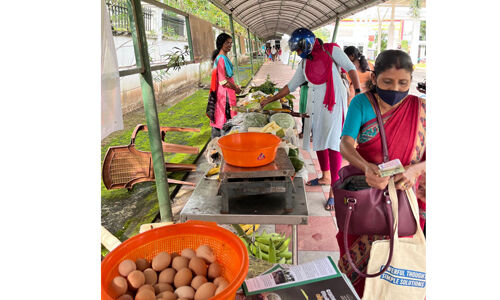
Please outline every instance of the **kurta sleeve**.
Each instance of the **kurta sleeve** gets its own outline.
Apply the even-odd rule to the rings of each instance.
[[[354,65],[350,60],[348,56],[343,52],[340,47],[333,47],[332,56],[339,67],[343,68],[347,73],[351,70],[356,70],[355,66]]]
[[[298,65],[297,69],[294,75],[290,81],[287,85],[291,93],[295,91],[299,86],[303,84],[306,80],[303,69],[303,65],[305,60],[303,59]]]

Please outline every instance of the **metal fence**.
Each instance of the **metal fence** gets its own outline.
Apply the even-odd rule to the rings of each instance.
[[[179,18],[163,13],[162,16],[162,26],[163,34],[167,36],[177,35],[178,36],[185,36],[184,30],[185,24],[185,19],[183,18]]]
[[[111,21],[111,25],[114,33],[117,32],[130,32],[130,27],[128,13],[128,8],[125,1],[121,0],[117,0],[111,1],[106,1],[106,2]],[[145,28],[146,32],[151,31],[152,27],[153,12],[150,7],[146,7],[142,7]]]

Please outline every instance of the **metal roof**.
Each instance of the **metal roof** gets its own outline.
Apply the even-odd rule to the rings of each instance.
[[[233,15],[233,19],[264,40],[280,39],[284,33],[289,35],[297,28],[304,27],[314,30],[318,28],[331,23],[337,18],[344,18],[374,5],[382,3],[388,0],[297,0],[293,1],[279,0],[209,0],[215,5],[227,13]]]

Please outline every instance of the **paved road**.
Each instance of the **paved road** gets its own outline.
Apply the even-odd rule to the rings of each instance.
[[[421,82],[425,80],[426,76],[426,69],[424,69],[416,68],[413,73],[413,78],[410,89],[410,94],[418,95],[418,96],[422,94],[416,89],[418,81],[419,82]]]

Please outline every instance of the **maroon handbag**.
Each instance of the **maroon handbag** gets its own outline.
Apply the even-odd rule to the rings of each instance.
[[[383,190],[370,187],[366,182],[366,178],[363,171],[351,165],[342,168],[339,172],[339,179],[333,186],[335,214],[339,231],[343,232],[344,244],[345,249],[349,262],[355,271],[363,277],[375,277],[381,275],[387,268],[392,258],[393,244],[393,217],[390,197],[387,187]],[[350,257],[347,240],[347,234],[360,235],[389,235],[391,240],[389,258],[385,268],[378,273],[369,275],[361,272],[356,268]],[[401,237],[414,235],[417,229],[415,220],[405,191],[397,190],[398,204],[398,235]],[[375,110],[381,136],[384,162],[389,161],[389,157],[385,132],[380,109],[371,92],[368,92],[367,95]]]

